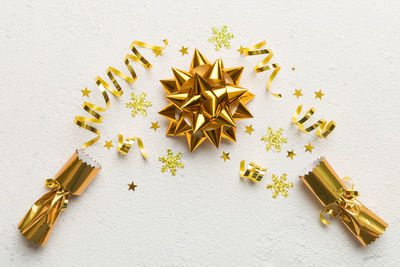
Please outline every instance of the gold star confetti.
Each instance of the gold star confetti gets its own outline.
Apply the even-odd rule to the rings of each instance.
[[[241,53],[240,54],[240,55],[244,55],[244,52],[246,48],[241,45],[239,49],[236,50]]]
[[[167,149],[167,155],[163,157],[159,157],[159,161],[162,163],[163,163],[161,167],[161,171],[164,172],[168,170],[170,170],[171,173],[174,177],[176,174],[177,168],[184,168],[184,164],[180,162],[182,155],[181,153],[174,155],[170,149]]]
[[[150,128],[155,130],[153,131],[156,131],[158,127],[159,128],[161,127],[158,125],[158,121],[154,122],[156,123],[151,122],[152,126]]]
[[[281,151],[281,144],[287,143],[287,139],[282,136],[283,129],[281,128],[279,128],[274,134],[274,132],[271,127],[268,127],[267,131],[267,135],[261,137],[261,141],[263,141],[266,143],[266,147],[265,150],[268,151],[273,148],[276,150],[274,151]]]
[[[188,47],[185,48],[182,44],[182,48],[178,51],[182,53],[182,56],[186,54],[188,54]]]
[[[152,104],[150,101],[145,100],[146,94],[144,93],[143,92],[140,96],[133,93],[132,92],[131,97],[132,102],[127,102],[126,105],[127,108],[131,109],[131,116],[134,117],[139,113],[140,113],[144,116],[148,115],[147,114],[147,108],[153,105]]]
[[[156,57],[159,56],[163,55],[162,54],[162,50],[160,50],[156,49],[158,50],[153,50],[153,54],[154,53]]]
[[[272,197],[276,199],[279,195],[286,197],[288,196],[288,192],[287,189],[293,187],[293,183],[288,183],[286,182],[287,178],[287,174],[285,173],[281,176],[280,180],[275,174],[272,175],[272,179],[273,183],[266,186],[267,189],[273,190],[273,195]]]
[[[294,71],[295,71],[295,67],[292,67],[291,70]]]
[[[89,93],[92,92],[86,88],[83,90],[81,90],[82,94],[82,97],[85,96],[89,97]]]
[[[324,95],[320,89],[318,92],[315,92],[315,98],[318,98],[322,100],[322,96]]]
[[[223,154],[220,158],[224,159],[224,163],[226,160],[230,160],[229,154],[231,153],[227,153],[223,152]]]
[[[310,144],[312,143],[307,144],[309,145],[304,145],[306,149],[305,152],[310,151],[308,152],[312,153],[312,149],[315,147]]]
[[[301,89],[297,90],[299,89],[295,89],[295,92],[292,94],[294,95],[298,98],[301,96],[303,96],[301,92]]]
[[[108,141],[106,139],[104,147],[105,147],[109,150],[112,146],[113,148],[112,141],[113,140]]]
[[[227,32],[227,26],[225,25],[219,29],[215,27],[212,28],[212,37],[209,38],[209,42],[211,43],[215,43],[215,50],[219,51],[221,47],[228,48],[228,49],[231,47],[230,42],[231,39],[235,37],[234,36],[232,33]]]
[[[248,133],[250,135],[253,133],[251,132],[255,130],[252,128],[252,125],[248,125],[250,126],[245,126],[246,128],[245,133]]]
[[[292,161],[293,159],[293,157],[296,156],[296,155],[293,150],[293,148],[291,151],[287,151],[288,155],[287,154],[287,158],[291,158]]]
[[[137,184],[136,186],[132,180],[132,183],[127,185],[129,186],[128,192],[130,190],[136,191],[135,190],[135,189],[137,186]]]

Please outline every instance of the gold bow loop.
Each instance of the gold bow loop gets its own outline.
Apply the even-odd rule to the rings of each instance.
[[[60,195],[63,200],[62,210],[64,210],[67,208],[70,195],[71,195],[71,192],[63,189],[58,181],[53,179],[46,179],[45,182],[45,186],[50,189],[53,189],[57,195]]]

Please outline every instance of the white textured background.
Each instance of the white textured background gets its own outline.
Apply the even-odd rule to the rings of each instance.
[[[400,234],[399,195],[399,137],[400,3],[396,1],[255,1],[215,3],[217,1],[198,1],[190,3],[183,1],[92,1],[1,1],[0,12],[0,154],[0,266],[30,265],[35,266],[75,265],[200,266],[264,266],[293,265],[394,266],[398,261]],[[250,89],[257,96],[248,106],[256,118],[238,123],[238,140],[236,144],[224,142],[218,150],[206,142],[194,153],[189,153],[185,139],[165,137],[167,121],[156,113],[167,103],[158,80],[172,77],[170,66],[188,69],[195,46],[211,61],[222,57],[226,67],[246,66],[241,85]],[[17,224],[34,202],[47,191],[43,185],[44,179],[52,177],[80,144],[94,136],[72,124],[75,115],[85,115],[80,107],[83,100],[80,90],[87,86],[93,91],[89,100],[102,104],[93,79],[98,75],[104,76],[108,65],[124,70],[122,61],[133,39],[160,45],[165,37],[171,43],[160,58],[148,51],[142,52],[154,66],[150,72],[135,64],[139,80],[132,86],[124,84],[125,94],[119,99],[114,98],[101,126],[102,140],[87,150],[104,168],[83,195],[72,199],[68,208],[61,216],[46,246],[40,249],[26,242],[17,230]],[[351,176],[361,194],[359,200],[390,224],[387,232],[369,247],[363,247],[338,220],[328,227],[322,227],[318,217],[322,207],[297,176],[305,166],[320,155],[325,155],[340,176]],[[236,50],[241,44],[250,45],[265,39],[275,55],[272,62],[280,63],[282,70],[272,85],[285,96],[278,100],[265,92],[266,74],[255,74],[251,68],[260,58],[240,57]],[[316,138],[314,134],[301,134],[290,123],[291,116],[299,103],[318,108],[316,116],[335,120],[338,126],[331,136],[323,140]],[[137,151],[124,157],[103,148],[104,140],[113,138],[115,145],[117,132],[142,137],[151,159],[145,162]],[[253,160],[268,168],[268,175],[260,184],[252,185],[239,179],[238,169],[240,159]],[[282,153],[266,152],[259,138],[269,125],[275,128],[283,127],[289,141]],[[281,174],[285,172],[295,185],[287,199],[273,199],[265,187],[272,173]],[[153,104],[147,117],[132,118],[124,106],[131,92],[146,92]],[[183,152],[185,166],[175,177],[161,172],[158,156],[163,155],[167,148]],[[208,42],[211,27],[225,25],[235,34],[231,49],[216,52]],[[178,51],[182,44],[190,47],[190,55],[181,56]],[[162,127],[156,133],[148,127],[156,119]],[[244,133],[244,126],[252,123],[255,129],[251,136]],[[315,147],[312,154],[304,152],[304,147],[310,140]],[[321,89],[326,94],[321,101],[314,98],[314,91]],[[219,157],[223,151],[230,152],[231,160],[225,163]],[[287,149],[293,149],[297,155],[293,161],[285,157]],[[303,89],[304,97],[297,99],[292,94],[295,88]],[[127,184],[133,179],[138,186],[135,192],[128,191]]]

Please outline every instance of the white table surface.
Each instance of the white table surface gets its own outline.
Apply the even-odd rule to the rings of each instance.
[[[0,11],[0,115],[0,178],[0,266],[99,266],[123,265],[142,266],[322,266],[397,266],[400,237],[399,224],[399,170],[400,36],[399,1],[230,1],[218,3],[211,1],[101,1],[2,1]],[[158,80],[172,78],[171,66],[187,70],[196,47],[211,61],[222,58],[226,67],[246,66],[240,84],[257,95],[248,105],[255,118],[238,122],[236,144],[225,142],[217,149],[207,142],[192,154],[188,151],[185,138],[165,137],[167,120],[156,113],[167,104],[164,92]],[[42,182],[55,174],[77,147],[94,136],[73,124],[74,115],[83,115],[81,91],[85,86],[93,91],[89,100],[103,104],[93,81],[98,74],[105,78],[106,67],[112,66],[125,71],[122,59],[129,50],[130,43],[136,39],[160,46],[165,37],[170,43],[160,58],[150,52],[141,50],[154,66],[150,72],[135,64],[138,80],[132,87],[123,83],[125,93],[119,100],[111,96],[111,108],[104,115],[101,141],[86,150],[103,165],[101,172],[82,196],[71,199],[68,209],[62,213],[46,246],[41,248],[31,245],[18,232],[17,225],[34,201],[46,192]],[[297,176],[318,156],[326,156],[339,175],[352,177],[362,202],[390,225],[385,234],[369,247],[362,247],[338,219],[328,227],[321,225],[318,217],[322,207]],[[282,69],[272,87],[284,95],[281,100],[265,92],[267,73],[255,74],[252,68],[261,58],[240,57],[236,50],[241,45],[251,45],[266,39],[274,55],[272,63],[280,63]],[[317,139],[314,133],[303,134],[290,124],[291,115],[299,104],[318,109],[316,116],[336,121],[338,128],[326,139]],[[106,139],[116,140],[117,133],[142,137],[150,158],[144,161],[137,150],[121,158],[115,149],[108,151],[103,146]],[[239,163],[241,159],[252,160],[269,170],[261,184],[252,185],[239,179]],[[147,117],[132,117],[124,106],[131,92],[145,92],[153,104]],[[281,153],[265,151],[260,139],[268,127],[283,128],[288,141]],[[287,199],[274,199],[265,187],[272,174],[288,173],[288,180],[294,183]],[[211,27],[226,25],[235,36],[231,49],[218,52],[208,43]],[[185,167],[174,176],[161,172],[158,158],[169,148],[182,153]],[[158,120],[161,127],[156,133],[150,128],[150,122]],[[189,55],[181,56],[178,51],[182,45],[189,46]],[[244,133],[244,127],[251,123],[255,130],[251,136]],[[304,96],[298,99],[292,95],[294,88],[302,89]],[[231,160],[224,162],[219,158],[223,151],[230,153]],[[309,141],[315,146],[312,154],[303,151]],[[321,90],[325,95],[322,100],[314,99],[314,91]],[[133,180],[138,186],[135,192],[129,191],[127,184]],[[293,161],[286,157],[286,150],[292,150],[297,154]]]

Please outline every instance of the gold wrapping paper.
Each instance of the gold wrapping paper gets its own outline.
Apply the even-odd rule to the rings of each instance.
[[[86,188],[95,177],[100,169],[100,165],[81,150],[76,150],[75,152],[67,162],[60,170],[53,179],[46,180],[46,187],[53,189],[44,195],[38,200],[33,205],[19,224],[18,228],[25,238],[32,242],[43,246],[46,244],[50,234],[60,214],[66,207],[69,199],[71,195],[81,195]]]
[[[364,246],[368,245],[381,235],[385,230],[388,224],[368,209],[355,198],[358,196],[358,191],[348,190],[342,180],[351,180],[346,177],[341,180],[326,160],[325,157],[317,160],[315,167],[311,171],[304,175],[300,176],[303,181],[319,200],[325,208],[321,214],[321,221],[325,224],[329,224],[323,217],[323,213],[327,213],[334,217],[339,217],[340,219],[353,234]]]

